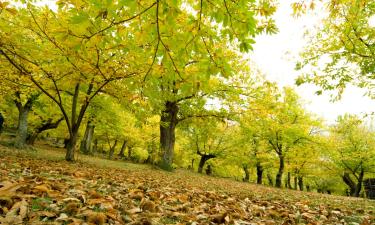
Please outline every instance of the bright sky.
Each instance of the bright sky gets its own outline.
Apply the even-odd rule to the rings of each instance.
[[[313,94],[319,89],[308,83],[297,88],[294,84],[295,80],[299,73],[294,70],[296,60],[299,53],[307,43],[302,36],[307,29],[311,29],[319,23],[319,18],[323,16],[323,12],[312,14],[297,18],[291,16],[292,10],[290,4],[294,1],[290,0],[282,0],[275,17],[276,22],[279,29],[279,33],[271,36],[264,35],[257,38],[251,58],[258,66],[265,75],[267,79],[277,82],[281,86],[294,86],[299,94],[306,103],[306,108],[316,114],[323,117],[328,123],[333,123],[338,116],[347,113],[357,114],[375,112],[375,101],[363,95],[364,91],[358,88],[350,87],[344,92],[342,100],[334,103],[330,102],[330,97],[328,93],[324,93],[319,96]]]

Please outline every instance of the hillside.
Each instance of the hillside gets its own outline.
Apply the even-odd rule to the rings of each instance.
[[[361,199],[334,196],[311,193],[277,189],[196,174],[183,170],[178,170],[172,173],[158,170],[149,166],[133,164],[120,161],[112,161],[79,155],[77,163],[68,163],[63,160],[64,153],[57,150],[40,149],[31,151],[21,151],[0,146],[0,224],[82,224],[86,222],[90,224],[245,224],[354,224],[375,224],[375,202]]]

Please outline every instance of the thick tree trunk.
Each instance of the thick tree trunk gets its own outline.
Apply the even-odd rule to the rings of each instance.
[[[110,145],[109,158],[109,159],[113,159],[114,152],[118,142],[118,140],[115,140],[114,145],[111,147]]]
[[[279,155],[279,168],[278,172],[276,176],[275,186],[279,188],[283,187],[282,186],[282,178],[285,166],[284,157],[283,155]]]
[[[261,162],[257,162],[256,166],[257,172],[257,184],[262,184],[263,176],[264,169],[263,168],[261,164],[259,163]]]
[[[250,172],[248,166],[249,165],[244,164],[242,168],[243,168],[245,175],[245,177],[243,179],[244,182],[249,182],[250,180]]]
[[[26,144],[26,142],[28,135],[28,115],[31,109],[31,106],[29,107],[25,105],[25,106],[18,107],[19,114],[18,127],[16,135],[15,143],[15,147],[18,148],[24,148]]]
[[[171,170],[172,168],[173,158],[174,154],[175,136],[175,129],[177,125],[178,121],[177,117],[178,111],[178,107],[176,102],[171,102],[167,101],[165,105],[165,108],[161,115],[160,128],[160,147],[162,155],[162,165],[161,165],[164,169]]]
[[[298,176],[298,182],[299,190],[302,191],[304,190],[303,176]]]
[[[77,131],[73,133],[72,134],[68,141],[66,145],[66,155],[65,157],[66,161],[70,161],[71,162],[75,161],[75,154],[76,148],[78,137],[78,131]]]
[[[127,141],[128,140],[124,140],[122,145],[121,148],[121,149],[118,155],[120,158],[125,158],[125,155],[124,154],[126,149]]]
[[[85,154],[90,154],[92,151],[92,141],[95,127],[90,120],[87,123],[85,133],[80,145],[80,150]]]

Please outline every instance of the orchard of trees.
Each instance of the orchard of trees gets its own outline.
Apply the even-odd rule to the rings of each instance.
[[[54,6],[42,4],[36,0],[0,1],[0,109],[5,119],[5,129],[1,137],[3,145],[6,135],[12,136],[11,143],[16,149],[29,149],[40,140],[55,140],[55,144],[66,149],[66,161],[75,161],[78,153],[96,155],[115,160],[125,159],[136,162],[153,164],[167,170],[179,167],[223,177],[231,177],[242,181],[293,189],[360,196],[364,193],[363,181],[375,177],[375,130],[363,117],[346,114],[338,118],[335,124],[328,125],[321,119],[306,110],[298,94],[290,87],[280,88],[274,83],[268,81],[244,59],[242,53],[252,50],[255,37],[261,34],[275,34],[278,30],[273,19],[278,3],[272,0],[251,1],[134,0],[58,0]],[[369,95],[373,97],[375,62],[375,29],[367,22],[375,13],[375,2],[368,0],[326,1],[328,13],[319,30],[309,33],[311,40],[295,66],[302,74],[296,81],[298,85],[308,82],[319,85],[318,95],[327,90],[337,90],[339,97],[349,83],[367,89]],[[297,14],[314,9],[315,1],[300,1],[291,6]]]

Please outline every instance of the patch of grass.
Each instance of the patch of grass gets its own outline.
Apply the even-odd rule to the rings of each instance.
[[[167,162],[161,161],[158,166],[160,166],[158,167],[166,171],[173,172],[174,170],[173,166],[169,164],[165,163]]]
[[[161,223],[164,224],[174,224],[179,222],[181,220],[177,217],[173,216],[165,216],[167,217],[162,217],[160,220]]]
[[[51,198],[36,198],[32,200],[31,209],[33,211],[48,210],[50,204],[54,203],[53,202]]]

